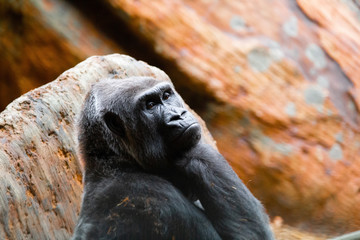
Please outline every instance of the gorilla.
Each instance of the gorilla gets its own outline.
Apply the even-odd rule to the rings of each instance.
[[[245,186],[219,152],[204,141],[199,123],[193,114],[188,111],[183,100],[175,90],[171,82],[147,77],[133,77],[125,80],[105,79],[94,85],[88,95],[78,121],[78,136],[80,153],[84,164],[84,192],[79,219],[72,239],[169,239],[173,240],[260,239],[274,239],[269,223],[269,219],[260,203]],[[194,204],[198,199],[201,204]]]

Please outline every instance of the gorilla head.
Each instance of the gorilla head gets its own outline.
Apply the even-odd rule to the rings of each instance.
[[[96,155],[109,156],[121,156],[115,161],[135,162],[147,171],[162,171],[168,167],[168,159],[196,145],[201,137],[201,130],[197,119],[185,107],[184,101],[175,90],[171,82],[156,79],[148,77],[133,77],[129,79],[120,80],[106,79],[94,85],[88,96],[79,123],[79,141],[81,151],[85,159],[92,159],[86,156]],[[85,167],[90,164],[97,164],[94,162],[85,162]],[[102,165],[107,165],[103,161]]]

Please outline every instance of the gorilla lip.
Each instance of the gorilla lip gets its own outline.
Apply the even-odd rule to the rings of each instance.
[[[200,125],[196,122],[191,123],[189,126],[187,126],[174,140],[173,138],[173,142],[176,142],[181,139],[186,132],[192,127],[195,125]]]

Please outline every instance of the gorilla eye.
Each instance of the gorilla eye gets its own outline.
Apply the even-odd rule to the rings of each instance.
[[[156,104],[156,103],[152,101],[148,101],[147,103],[146,101],[146,108],[148,109],[152,109]]]
[[[169,99],[170,95],[171,97],[171,92],[169,91],[165,91],[163,95],[163,100],[165,100]]]

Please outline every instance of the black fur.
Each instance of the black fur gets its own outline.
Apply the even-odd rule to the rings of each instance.
[[[80,217],[72,239],[197,239],[273,239],[268,219],[261,204],[247,189],[222,156],[213,148],[202,140],[200,126],[196,119],[184,106],[184,102],[174,89],[171,83],[147,77],[136,77],[125,80],[104,80],[94,86],[88,95],[78,123],[80,151],[84,162],[84,193]],[[199,208],[192,202],[198,198],[205,209]]]

